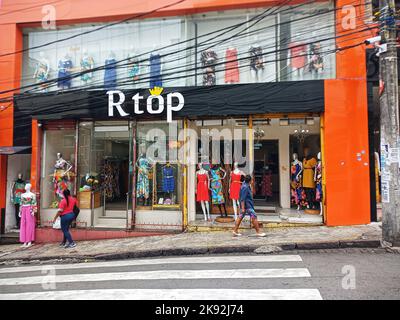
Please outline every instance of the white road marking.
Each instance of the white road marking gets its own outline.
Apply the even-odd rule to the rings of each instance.
[[[86,268],[120,267],[150,265],[175,264],[182,264],[189,263],[202,264],[225,263],[238,263],[243,262],[243,263],[266,262],[302,262],[302,258],[298,255],[261,255],[259,256],[224,256],[210,257],[206,256],[202,257],[186,257],[164,258],[152,259],[130,260],[122,261],[100,262],[70,264],[48,265],[4,268],[0,268],[0,274],[26,272],[42,271],[44,269],[66,270]]]
[[[87,274],[55,275],[53,279],[54,283],[92,282],[107,281],[130,280],[154,280],[177,279],[211,279],[266,278],[283,278],[306,277],[311,277],[307,268],[278,268],[276,269],[241,269],[219,270],[168,270],[148,271],[126,272],[107,273]],[[25,277],[0,279],[0,286],[29,285],[41,284],[49,281],[48,276],[35,276],[31,277]]]
[[[36,292],[31,292],[11,294],[0,294],[0,300],[78,300],[82,299],[89,300],[190,300],[284,300],[323,300],[318,289],[110,289],[104,290],[82,290],[60,291]]]

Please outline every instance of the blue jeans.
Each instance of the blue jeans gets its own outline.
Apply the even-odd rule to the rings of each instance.
[[[69,213],[62,216],[61,217],[61,229],[64,235],[64,237],[63,242],[68,241],[69,244],[73,243],[73,241],[71,235],[69,231],[69,228],[72,222],[75,218],[75,214],[73,213]]]

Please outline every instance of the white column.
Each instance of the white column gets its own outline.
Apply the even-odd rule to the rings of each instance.
[[[279,153],[280,173],[279,171],[280,177],[280,203],[282,208],[290,208],[290,180],[289,176],[290,170],[289,162],[290,164],[289,145],[289,133],[285,131],[285,134],[281,135],[279,141]]]

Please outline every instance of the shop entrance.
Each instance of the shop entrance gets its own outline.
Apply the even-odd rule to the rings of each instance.
[[[103,209],[102,223],[106,225],[123,227],[126,226],[126,221],[131,204],[130,192],[131,184],[131,172],[130,168],[131,158],[131,133],[128,122],[115,123],[111,124],[105,122],[104,124],[100,123],[96,123],[94,128],[93,149],[95,152],[93,161],[94,161],[95,174],[100,177],[100,182],[101,205]]]
[[[264,206],[269,206],[274,207],[279,206],[279,200],[280,196],[279,191],[279,140],[261,140],[254,142],[254,190],[255,192],[254,197],[256,205],[261,207]]]

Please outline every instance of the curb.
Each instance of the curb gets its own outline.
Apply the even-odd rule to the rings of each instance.
[[[269,254],[262,252],[258,253],[254,251],[267,245],[251,245],[231,246],[211,247],[207,247],[189,248],[191,247],[145,250],[140,250],[120,253],[100,254],[91,256],[89,255],[78,255],[38,257],[34,258],[30,257],[15,259],[7,259],[6,256],[0,259],[0,265],[9,264],[13,262],[28,263],[56,260],[71,260],[76,262],[91,261],[101,261],[120,260],[136,258],[144,258],[170,256],[195,255],[217,254],[238,253],[246,253]],[[341,241],[332,241],[308,243],[298,243],[266,244],[269,246],[280,248],[280,252],[296,250],[315,250],[330,249],[353,248],[381,248],[381,240],[343,240]]]

